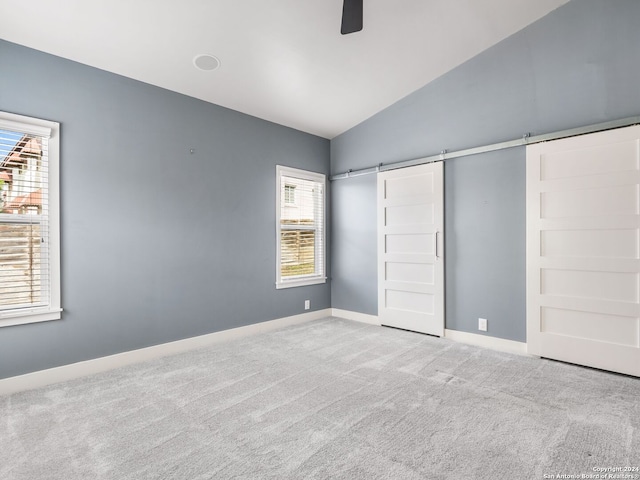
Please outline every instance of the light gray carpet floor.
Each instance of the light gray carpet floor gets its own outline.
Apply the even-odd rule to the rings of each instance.
[[[292,479],[315,478],[380,479],[543,479],[545,474],[594,474],[593,467],[640,467],[640,380],[552,361],[500,353],[422,335],[330,318],[27,392],[0,397],[0,479],[29,479]]]

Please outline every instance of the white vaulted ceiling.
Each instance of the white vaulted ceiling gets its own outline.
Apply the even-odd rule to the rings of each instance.
[[[364,0],[364,30],[344,37],[339,34],[343,0],[0,0],[0,38],[155,85],[326,138],[332,138],[354,126],[465,61],[545,15],[569,0]],[[219,57],[221,65],[214,71],[200,71],[193,66],[193,58],[201,52]]]

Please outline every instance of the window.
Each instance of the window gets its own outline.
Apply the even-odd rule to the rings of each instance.
[[[0,112],[0,326],[60,319],[59,233],[59,198],[58,189],[59,123]]]
[[[294,185],[289,185],[285,184],[284,189],[284,200],[285,204],[295,204],[295,190],[296,186]]]
[[[281,166],[277,166],[277,247],[276,288],[284,288],[322,283],[326,282],[325,269],[325,175]]]

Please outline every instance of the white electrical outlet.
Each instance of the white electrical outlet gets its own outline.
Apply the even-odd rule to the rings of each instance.
[[[484,318],[478,318],[478,328],[480,331],[484,331],[486,332],[488,328],[488,320]]]
[[[309,310],[310,308],[310,300],[305,300],[304,307],[305,310]]]

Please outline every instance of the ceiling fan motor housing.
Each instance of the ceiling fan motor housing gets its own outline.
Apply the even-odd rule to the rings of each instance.
[[[341,32],[343,35],[361,31],[363,27],[363,0],[344,0],[343,5],[343,10]]]

